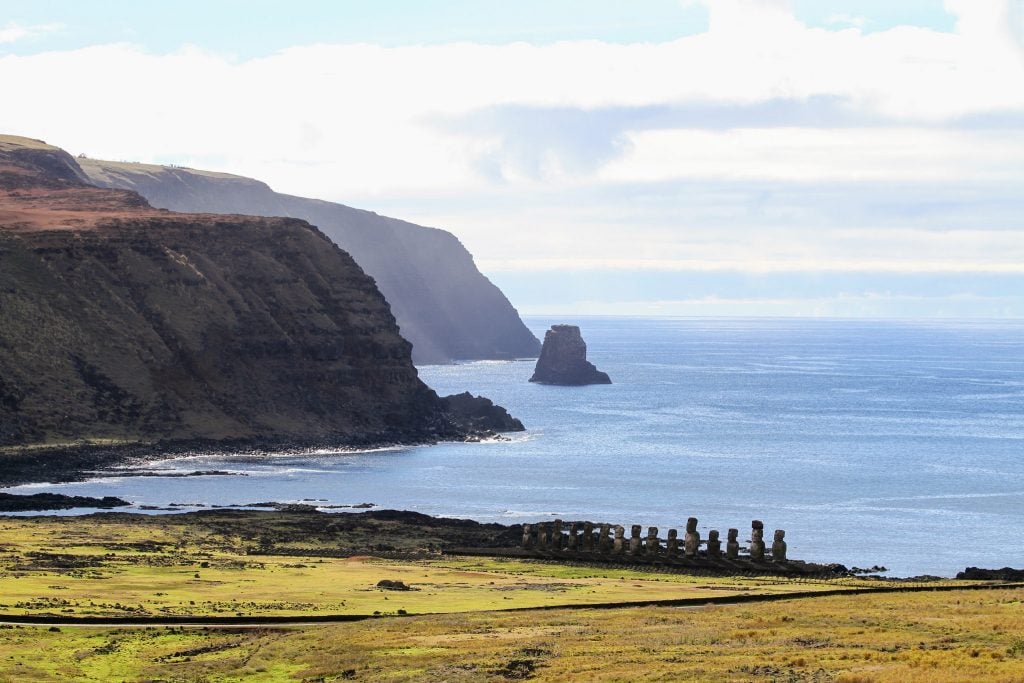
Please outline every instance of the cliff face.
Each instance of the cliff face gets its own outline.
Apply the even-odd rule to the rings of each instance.
[[[390,304],[404,337],[413,343],[413,357],[416,363],[442,363],[454,360],[501,359],[538,356],[540,345],[501,291],[477,270],[470,254],[452,234],[338,204],[275,193],[265,183],[243,177],[179,168],[81,159],[81,167],[95,185],[138,191],[154,206],[179,211],[295,217],[313,223],[350,254],[367,273],[372,276]]]
[[[461,400],[451,405],[419,381],[409,350],[381,293],[353,259],[305,221],[286,218],[177,214],[151,208],[135,193],[83,185],[74,160],[61,150],[23,139],[0,137],[0,446],[111,439],[141,442],[160,440],[232,440],[338,444],[454,438],[490,428],[521,429],[504,412],[475,415]]]
[[[535,372],[529,381],[544,384],[566,385],[611,384],[611,380],[607,374],[598,370],[594,365],[587,360],[587,348],[578,326],[568,325],[554,325],[546,332],[542,350],[536,365]]]

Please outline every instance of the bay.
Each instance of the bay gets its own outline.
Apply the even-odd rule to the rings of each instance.
[[[159,463],[162,471],[225,470],[232,475],[171,478],[146,476],[106,477],[65,485],[34,484],[5,490],[18,493],[46,491],[92,496],[117,495],[140,505],[226,505],[270,501],[334,505],[370,502],[382,507],[508,523],[560,518],[682,528],[688,516],[699,517],[701,530],[736,528],[748,539],[751,519],[763,519],[767,532],[785,528],[791,558],[866,566],[885,564],[893,575],[951,575],[967,566],[1024,566],[1024,552],[1015,533],[1024,523],[1024,324],[1018,321],[882,321],[815,319],[561,318],[527,318],[538,337],[552,323],[580,324],[594,363],[613,377],[611,386],[558,387],[529,384],[534,361],[471,363],[420,368],[421,377],[441,394],[465,391],[488,396],[525,422],[529,431],[502,441],[390,449],[356,454],[327,452],[260,458],[214,454]]]

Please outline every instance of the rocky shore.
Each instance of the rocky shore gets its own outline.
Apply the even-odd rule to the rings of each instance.
[[[956,578],[962,580],[985,580],[989,581],[994,580],[1019,582],[1024,580],[1024,568],[1020,569],[1014,569],[1009,567],[1005,567],[1000,569],[986,569],[975,567],[968,567],[963,571],[958,573]]]
[[[0,512],[17,512],[46,511],[79,508],[91,508],[110,509],[119,507],[130,506],[129,502],[119,498],[110,496],[99,498],[85,496],[69,496],[61,494],[43,493],[28,495],[19,495],[4,493],[0,493]]]
[[[0,450],[0,487],[43,482],[57,483],[83,481],[108,469],[142,465],[175,457],[185,457],[212,453],[238,455],[299,454],[323,450],[356,451],[402,446],[431,445],[446,441],[479,441],[498,437],[498,432],[523,430],[520,422],[519,428],[497,430],[479,427],[454,434],[437,433],[433,439],[397,430],[389,434],[381,434],[376,438],[355,437],[342,439],[285,439],[185,440],[105,445],[87,444]]]

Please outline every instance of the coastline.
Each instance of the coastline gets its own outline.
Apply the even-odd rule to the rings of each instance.
[[[342,517],[308,504],[278,504],[272,509],[256,509],[231,506],[177,511],[168,515],[151,515],[132,510],[116,511],[125,502],[109,497],[103,511],[60,516],[61,524],[117,526],[161,534],[174,530],[192,529],[202,533],[235,534],[240,538],[259,539],[259,548],[248,550],[264,556],[300,558],[364,558],[370,556],[385,560],[411,561],[449,557],[465,561],[522,562],[564,567],[568,572],[586,569],[639,572],[656,576],[678,574],[711,577],[775,577],[821,582],[855,580],[871,591],[884,585],[928,587],[961,581],[1024,582],[1024,569],[969,567],[952,575],[883,576],[884,566],[865,569],[834,563],[811,562],[795,559],[776,561],[769,558],[755,560],[744,552],[737,560],[713,559],[705,555],[651,558],[625,551],[621,554],[527,549],[520,546],[525,526],[423,514],[411,510],[350,508]],[[10,515],[13,510],[0,510],[0,519],[7,524],[55,524],[53,513]],[[72,497],[53,495],[56,511],[61,501]]]
[[[335,440],[307,439],[168,440],[150,443],[94,444],[13,447],[0,453],[0,488],[31,484],[55,484],[85,481],[105,469],[151,464],[177,458],[219,454],[260,456],[279,455],[301,455],[319,451],[358,453],[459,442],[453,439],[380,435],[380,437],[354,437]],[[467,433],[463,441],[482,441],[501,437],[498,433],[485,430]]]

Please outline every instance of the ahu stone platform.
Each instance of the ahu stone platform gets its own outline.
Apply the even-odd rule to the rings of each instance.
[[[690,517],[681,538],[678,529],[669,529],[664,539],[660,538],[658,528],[633,525],[628,530],[621,525],[555,521],[522,525],[522,539],[519,548],[493,549],[457,549],[455,553],[566,560],[603,563],[652,565],[684,569],[720,571],[724,573],[762,573],[796,575],[834,575],[847,573],[843,565],[823,565],[788,559],[784,530],[775,530],[770,545],[764,541],[764,524],[759,519],[751,522],[750,538],[741,545],[738,528],[728,528],[726,539],[722,540],[718,530],[710,530],[706,539],[699,534],[697,518]]]

